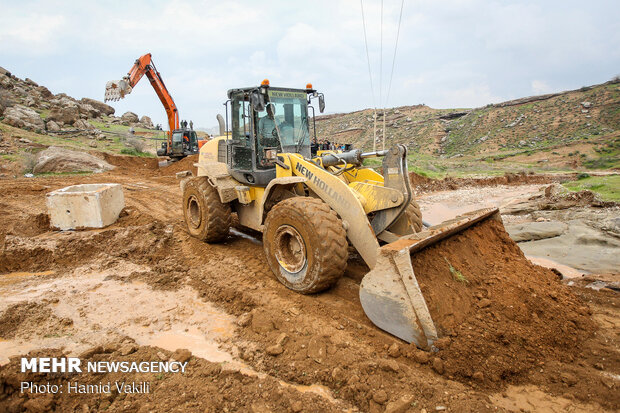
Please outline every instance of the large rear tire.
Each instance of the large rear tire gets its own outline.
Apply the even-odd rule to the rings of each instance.
[[[201,240],[212,243],[219,242],[225,239],[228,234],[231,223],[231,210],[229,204],[222,203],[216,189],[212,187],[205,176],[192,178],[185,184],[183,194],[183,208],[184,216],[188,231],[191,235]]]
[[[424,227],[422,220],[422,215],[419,204],[415,200],[411,200],[410,204],[406,208],[405,212],[411,227],[415,233],[421,232]]]
[[[288,288],[303,294],[315,293],[326,289],[336,283],[346,268],[348,256],[348,245],[344,228],[342,222],[335,212],[324,202],[316,198],[294,197],[282,201],[273,207],[267,217],[263,234],[263,245],[268,262],[277,279]]]

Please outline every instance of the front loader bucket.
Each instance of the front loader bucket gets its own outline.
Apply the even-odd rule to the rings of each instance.
[[[434,341],[438,338],[436,329],[417,281],[411,262],[411,254],[464,230],[479,222],[490,218],[501,219],[497,208],[488,208],[471,212],[427,229],[421,232],[403,237],[380,248],[375,267],[363,278],[360,287],[360,301],[367,316],[375,325],[393,335],[424,349],[430,349]]]
[[[131,93],[132,89],[127,80],[123,79],[116,81],[108,81],[106,84],[104,100],[105,102],[110,101],[117,101],[123,98],[127,94]]]

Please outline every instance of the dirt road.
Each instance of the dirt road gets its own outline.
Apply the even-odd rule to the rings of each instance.
[[[107,159],[119,167],[105,174],[1,181],[0,250],[0,381],[0,410],[46,409],[94,411],[302,411],[426,412],[439,411],[613,411],[620,408],[620,316],[617,292],[604,288],[596,291],[579,282],[569,287],[552,272],[530,264],[499,227],[473,229],[475,233],[434,246],[412,261],[434,318],[440,319],[444,337],[435,353],[425,353],[375,328],[365,316],[358,299],[358,285],[367,268],[357,256],[350,258],[345,276],[330,291],[310,297],[292,293],[274,279],[264,258],[259,235],[235,229],[223,244],[208,245],[188,236],[183,225],[180,190],[173,174],[182,164],[159,170],[157,165],[129,158]],[[94,360],[160,360],[189,358],[188,373],[156,376],[137,373],[131,376],[82,374],[80,380],[93,383],[118,379],[150,381],[150,394],[20,396],[19,381],[60,382],[67,380],[56,375],[18,373],[18,354],[51,354],[50,350]],[[73,183],[114,182],[122,183],[128,208],[116,224],[99,231],[50,232],[45,215],[45,193]],[[468,283],[458,284],[451,278],[447,262],[462,271]],[[495,239],[494,262],[477,259]],[[528,277],[519,281],[510,271],[525,271]],[[476,247],[468,250],[463,245],[474,240]],[[445,312],[444,300],[449,300],[451,311]]]

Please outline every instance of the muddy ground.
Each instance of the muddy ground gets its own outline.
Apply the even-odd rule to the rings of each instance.
[[[581,276],[562,279],[557,272],[532,264],[497,222],[488,222],[420,253],[411,260],[442,337],[433,353],[423,352],[377,329],[365,317],[358,299],[359,282],[367,269],[360,259],[352,254],[344,277],[330,291],[309,297],[290,292],[273,278],[264,257],[259,234],[235,228],[223,244],[209,245],[189,237],[184,228],[180,189],[173,174],[185,166],[179,163],[159,170],[156,162],[124,157],[109,157],[108,162],[118,165],[116,170],[96,175],[1,180],[0,262],[0,411],[216,411],[287,412],[362,411],[366,412],[501,411],[617,411],[620,407],[620,305],[615,274]],[[508,207],[535,201],[548,182],[429,193],[420,200],[426,218],[440,221],[466,207],[495,203],[503,208],[505,226],[565,219],[561,214],[609,214],[617,214],[613,207],[572,206],[560,211],[536,210],[517,213]],[[69,184],[113,181],[123,185],[127,207],[116,224],[101,230],[58,232],[49,230],[44,194]],[[186,374],[81,374],[77,376],[19,373],[19,354],[79,356],[86,360],[189,360]],[[54,395],[19,394],[19,382],[66,383],[69,379],[94,384],[112,380],[149,381],[150,394]],[[456,278],[451,268],[459,271],[464,278]],[[611,232],[589,226],[613,238]]]

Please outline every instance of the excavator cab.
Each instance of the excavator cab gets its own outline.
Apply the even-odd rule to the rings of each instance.
[[[172,158],[181,158],[190,155],[199,153],[199,148],[197,135],[194,130],[186,129],[177,129],[172,132],[171,144],[168,149],[168,141],[162,142],[162,146],[157,152],[157,156],[168,156]]]

